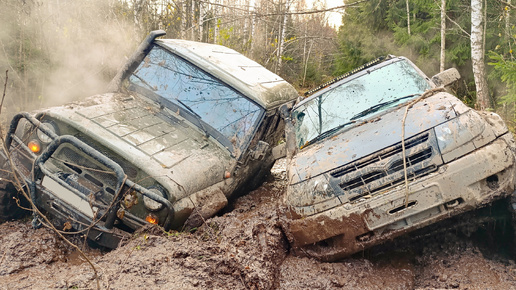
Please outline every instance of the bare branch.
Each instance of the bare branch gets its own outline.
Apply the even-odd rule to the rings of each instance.
[[[468,36],[469,39],[471,36],[468,32],[463,29],[460,25],[449,17],[448,14],[445,14],[447,20],[448,20],[454,24],[454,25],[458,27],[460,31],[461,31]],[[441,9],[441,5],[438,1],[434,1],[437,6]],[[502,0],[498,0],[500,1]]]
[[[516,9],[516,6],[512,4],[502,0],[498,0],[499,2],[513,9]]]
[[[332,11],[339,10],[355,6],[361,3],[369,1],[367,0],[360,0],[349,4],[345,4],[340,6],[316,10],[312,10],[296,11],[280,13],[274,13],[262,14],[255,11],[251,11],[251,15],[252,14],[258,17],[263,17],[283,15],[305,15],[310,14],[323,13]],[[244,8],[239,8],[235,6],[230,6],[222,4],[214,3],[207,1],[199,1],[199,2],[216,6],[238,10],[246,12],[249,12],[249,10]]]
[[[446,18],[451,22],[457,26],[462,32],[468,36],[469,39],[471,36],[468,32],[463,29],[458,23],[453,20],[447,15],[446,14]]]
[[[8,70],[6,70],[5,75],[6,75],[4,84],[4,88],[2,98],[0,104],[0,115],[1,113],[6,93],[6,89],[8,80]]]

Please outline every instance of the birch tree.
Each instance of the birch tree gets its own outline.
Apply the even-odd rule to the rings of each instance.
[[[440,72],[443,72],[445,69],[445,56],[446,36],[446,0],[441,0],[441,5],[440,9],[441,15],[441,39],[440,60]]]
[[[406,0],[406,6],[407,22],[407,31],[409,36],[411,35],[410,22],[410,13],[409,0]]]
[[[285,40],[287,21],[288,14],[290,5],[289,4],[289,0],[285,0],[284,8],[283,21],[279,23],[281,24],[279,31],[280,31],[278,39],[277,64],[275,72],[278,73],[281,71],[283,53],[285,49]],[[277,10],[281,11],[281,8]],[[280,8],[281,6],[281,1],[280,3]]]
[[[483,7],[483,0],[471,0],[471,54],[472,66],[474,77],[477,95],[476,105],[479,109],[483,110],[489,107],[489,98],[486,74],[484,59],[485,52],[484,51],[484,28],[483,24],[484,20]]]

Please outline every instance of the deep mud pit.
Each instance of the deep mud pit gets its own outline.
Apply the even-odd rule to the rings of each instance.
[[[516,289],[516,265],[512,259],[512,233],[504,222],[489,222],[479,227],[447,229],[441,225],[432,233],[418,233],[410,239],[400,239],[335,263],[323,263],[307,257],[297,257],[290,254],[288,244],[278,224],[277,203],[284,190],[284,172],[281,167],[276,167],[273,175],[265,185],[234,202],[231,211],[207,220],[205,224],[193,233],[164,233],[156,228],[146,229],[117,249],[106,253],[85,246],[85,252],[93,263],[99,276],[98,281],[101,289],[144,288],[184,289],[193,288],[224,289],[358,289],[412,289],[416,288],[501,289]],[[0,285],[2,289],[97,288],[97,281],[90,265],[52,232],[45,228],[34,230],[30,227],[30,220],[0,223]]]

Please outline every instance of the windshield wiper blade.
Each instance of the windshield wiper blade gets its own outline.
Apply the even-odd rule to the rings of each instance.
[[[193,115],[195,116],[201,129],[204,133],[206,137],[208,137],[210,136],[207,129],[205,128],[203,124],[202,117],[195,112],[192,108],[179,99],[177,98],[174,99],[179,103]]]
[[[312,144],[327,137],[332,135],[344,127],[353,123],[355,123],[355,121],[351,120],[350,122],[344,123],[326,131],[320,134],[314,138],[304,144],[302,147],[304,147]]]
[[[196,117],[196,118],[201,119],[201,116],[196,113],[192,108],[179,99],[177,98],[174,99],[179,103],[186,109]]]
[[[350,119],[350,120],[354,120],[365,116],[378,111],[383,108],[391,104],[399,101],[404,99],[411,98],[421,94],[413,94],[409,95],[398,98],[392,100],[377,104],[357,114],[351,118]]]

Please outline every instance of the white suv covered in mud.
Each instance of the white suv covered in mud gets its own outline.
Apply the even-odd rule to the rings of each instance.
[[[112,82],[110,93],[94,96],[79,102],[46,109],[33,113],[20,113],[13,118],[1,154],[0,218],[6,219],[15,217],[19,210],[13,198],[23,191],[40,211],[53,219],[57,228],[74,233],[83,233],[98,244],[112,248],[116,247],[121,238],[148,223],[160,224],[165,230],[197,226],[224,207],[229,197],[258,185],[274,163],[273,149],[283,138],[284,130],[283,121],[278,112],[278,107],[297,98],[298,94],[292,86],[257,63],[228,48],[217,45],[180,40],[157,39],[164,31],[153,31],[145,40]],[[35,213],[34,226],[43,221]]]
[[[314,94],[298,103],[285,117],[288,121],[287,127],[288,185],[285,201],[287,207],[283,225],[295,251],[326,260],[336,260],[392,238],[510,195],[515,190],[515,141],[500,117],[493,113],[475,111],[444,90],[444,86],[459,78],[458,71],[451,69],[429,79],[406,58],[390,56],[370,63],[323,86]]]

